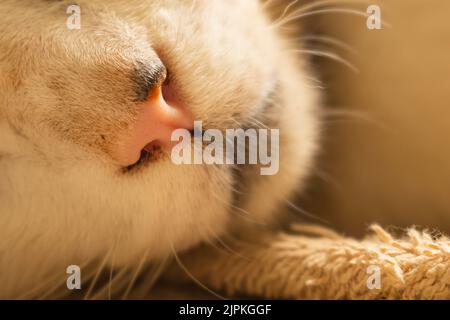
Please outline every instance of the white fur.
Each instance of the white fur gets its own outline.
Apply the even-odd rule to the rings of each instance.
[[[311,167],[317,139],[316,94],[306,84],[304,66],[287,52],[287,43],[270,25],[258,2],[253,0],[163,1],[78,1],[82,9],[82,29],[77,31],[65,29],[65,4],[60,2],[2,0],[0,7],[0,177],[0,297],[20,297],[57,273],[63,274],[69,264],[81,265],[111,255],[115,265],[127,266],[136,264],[145,253],[149,261],[172,255],[172,249],[179,251],[232,230],[240,230],[245,223],[234,210],[237,205],[255,220],[270,222],[283,200],[298,188]],[[281,99],[274,116],[281,133],[280,172],[275,176],[260,176],[257,168],[245,169],[242,175],[244,188],[239,203],[232,205],[234,188],[231,168],[226,166],[174,166],[167,157],[150,164],[145,170],[132,174],[122,174],[110,154],[116,137],[126,133],[127,125],[133,121],[132,85],[127,77],[135,60],[153,56],[155,52],[174,75],[174,85],[182,99],[206,126],[222,129],[235,127],[258,114],[276,76],[281,82],[277,93]],[[94,139],[100,133],[106,133],[109,143],[104,145]]]

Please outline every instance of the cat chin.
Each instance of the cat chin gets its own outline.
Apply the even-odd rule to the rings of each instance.
[[[224,233],[230,218],[229,205],[231,201],[231,179],[229,170],[223,168],[199,166],[177,166],[165,161],[157,161],[141,174],[129,176],[121,175],[99,164],[72,164],[63,170],[47,167],[36,161],[20,160],[6,164],[2,162],[2,178],[10,181],[8,186],[3,186],[0,204],[1,252],[9,252],[0,263],[0,281],[7,289],[9,281],[15,281],[10,285],[20,289],[20,273],[29,268],[34,270],[30,278],[22,277],[26,287],[33,286],[38,282],[42,282],[49,273],[62,272],[71,264],[82,266],[87,263],[107,259],[106,264],[124,267],[131,267],[145,256],[148,262],[164,258],[191,247],[199,242],[219,237]]]
[[[229,221],[233,217],[230,213],[230,206],[232,202],[232,182],[230,168],[206,166],[175,166],[168,160],[153,162],[139,174],[119,177],[118,187],[114,192],[118,197],[122,189],[127,190],[128,202],[121,204],[115,204],[115,208],[120,208],[118,214],[128,226],[128,231],[117,235],[116,251],[117,255],[116,264],[121,265],[131,264],[142,258],[143,254],[147,254],[147,259],[161,259],[187,249],[203,241],[207,241],[222,236],[226,231]]]

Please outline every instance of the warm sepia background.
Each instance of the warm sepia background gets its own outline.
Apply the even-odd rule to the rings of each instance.
[[[326,88],[322,91],[327,95],[327,109],[335,113],[354,113],[354,115],[329,116],[326,120],[327,128],[325,132],[323,150],[319,164],[318,171],[300,203],[305,209],[328,220],[332,226],[347,233],[363,235],[371,222],[378,222],[385,226],[402,226],[415,225],[438,228],[446,232],[450,230],[450,1],[434,0],[387,0],[368,2],[381,5],[383,19],[391,25],[380,30],[367,30],[364,18],[345,14],[325,14],[310,20],[314,34],[320,34],[340,40],[351,46],[356,53],[331,45],[322,47],[339,54],[358,68],[360,73],[353,73],[349,68],[323,58],[317,59],[316,64],[319,68]],[[359,5],[354,8],[365,9]]]

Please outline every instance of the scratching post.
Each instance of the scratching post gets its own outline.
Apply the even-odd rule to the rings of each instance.
[[[343,237],[327,229],[319,227],[295,225],[293,233],[264,234],[254,243],[235,243],[226,249],[206,248],[182,256],[180,260],[184,273],[215,292],[222,292],[225,297],[248,296],[253,297],[299,299],[450,299],[450,240],[445,237],[434,238],[428,233],[409,228],[404,238],[396,238],[378,225],[371,226],[371,235],[361,241]]]

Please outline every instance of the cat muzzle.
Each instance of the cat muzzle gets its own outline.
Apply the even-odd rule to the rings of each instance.
[[[192,130],[194,125],[194,117],[188,108],[174,98],[170,86],[163,84],[152,88],[146,101],[140,105],[137,118],[129,132],[119,144],[116,157],[120,165],[125,167],[130,166],[138,162],[143,151],[150,151],[157,147],[167,151],[175,144],[171,139],[172,132],[180,128]]]

